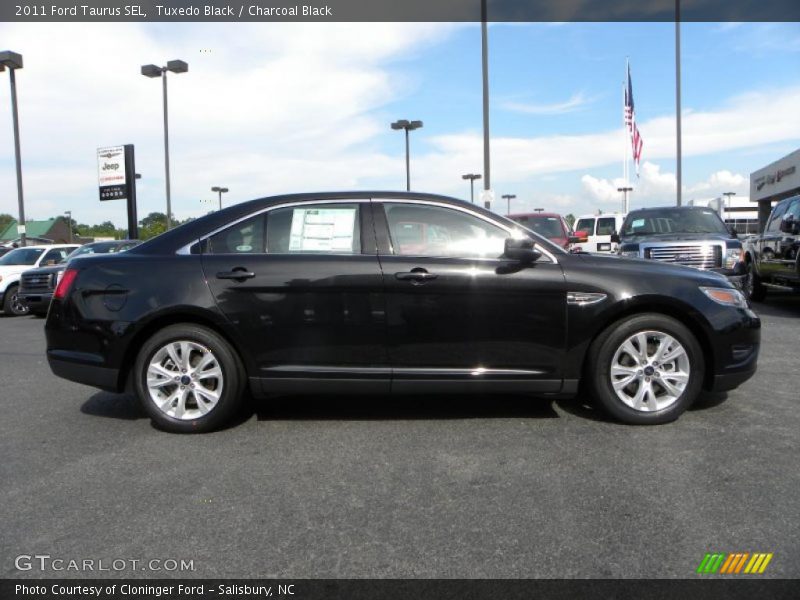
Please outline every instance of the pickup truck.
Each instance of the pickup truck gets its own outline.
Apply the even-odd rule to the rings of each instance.
[[[668,206],[639,209],[629,212],[620,231],[611,235],[611,242],[619,245],[617,252],[620,256],[661,261],[715,272],[726,277],[736,287],[743,288],[746,272],[742,256],[742,244],[734,230],[728,229],[717,213],[710,208],[687,206],[682,207]]]
[[[764,299],[768,289],[784,289],[800,294],[800,196],[794,196],[780,201],[773,209],[762,234],[748,238],[745,242],[745,259],[747,274],[744,285],[744,291],[750,300],[759,301]]]

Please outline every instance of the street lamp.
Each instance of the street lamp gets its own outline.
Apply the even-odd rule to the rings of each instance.
[[[507,200],[507,216],[511,214],[510,207],[510,203],[512,199],[516,198],[516,195],[510,194],[505,194],[501,196],[502,198]]]
[[[622,212],[627,213],[629,208],[628,203],[628,193],[632,191],[634,188],[627,186],[617,188],[617,191],[622,193],[623,197]]]
[[[479,174],[465,174],[461,177],[465,180],[470,180],[470,201],[474,204],[474,181],[477,179],[481,179],[482,176]]]
[[[141,66],[141,74],[150,78],[154,78],[161,77],[163,86],[163,109],[164,131],[165,164],[166,184],[166,194],[167,212],[166,216],[167,224],[167,230],[171,229],[171,205],[169,159],[168,124],[167,70],[177,74],[188,72],[188,64],[181,60],[170,60],[165,67],[159,67],[153,64],[145,65]]]
[[[68,243],[72,244],[72,212],[70,211],[65,211],[63,216],[67,217],[68,231]]]
[[[230,190],[229,189],[225,187],[223,187],[215,186],[211,188],[211,191],[216,192],[218,192],[219,198],[219,208],[221,211],[222,207],[222,193],[226,193]]]
[[[405,141],[406,161],[407,191],[410,191],[410,169],[409,146],[409,131],[424,127],[423,126],[423,122],[418,120],[410,121],[405,119],[401,119],[394,122],[390,125],[393,130],[405,130]]]
[[[21,164],[20,139],[16,88],[15,71],[23,67],[23,59],[20,54],[10,51],[2,51],[0,54],[0,72],[8,68],[9,72],[11,91],[12,115],[15,150],[18,203],[19,220],[18,221],[18,229],[20,236],[20,247],[26,247],[26,239],[24,207]]]

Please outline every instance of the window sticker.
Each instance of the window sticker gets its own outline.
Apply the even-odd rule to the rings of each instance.
[[[306,251],[344,251],[353,252],[353,243],[356,208],[309,209],[303,208],[295,208],[293,212],[290,234],[290,240],[289,251],[299,252]]]

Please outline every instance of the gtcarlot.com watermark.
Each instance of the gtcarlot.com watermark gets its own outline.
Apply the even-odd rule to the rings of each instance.
[[[145,559],[127,558],[99,559],[89,558],[75,559],[56,557],[46,554],[21,554],[16,557],[14,561],[15,568],[20,571],[61,572],[113,572],[136,571],[165,572],[186,572],[195,570],[194,560],[166,558]]]

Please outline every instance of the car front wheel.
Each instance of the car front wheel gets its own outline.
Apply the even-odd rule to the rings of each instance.
[[[6,315],[15,316],[21,316],[27,314],[29,311],[28,307],[19,295],[19,289],[17,285],[13,285],[8,288],[5,295],[3,303],[3,310]]]
[[[752,262],[748,262],[747,265],[746,275],[743,284],[743,290],[748,300],[759,302],[764,300],[766,296],[767,290],[761,281],[753,266]]]
[[[193,324],[180,324],[167,327],[154,335],[142,346],[134,366],[135,390],[145,410],[158,427],[168,431],[184,433],[209,431],[218,428],[231,418],[242,401],[246,379],[244,369],[235,351],[228,342],[211,329]]]
[[[701,389],[705,366],[702,351],[695,337],[682,323],[668,316],[657,314],[643,314],[614,324],[600,335],[590,349],[589,375],[594,396],[607,412],[621,421],[632,424],[659,424],[675,420],[695,401]]]

